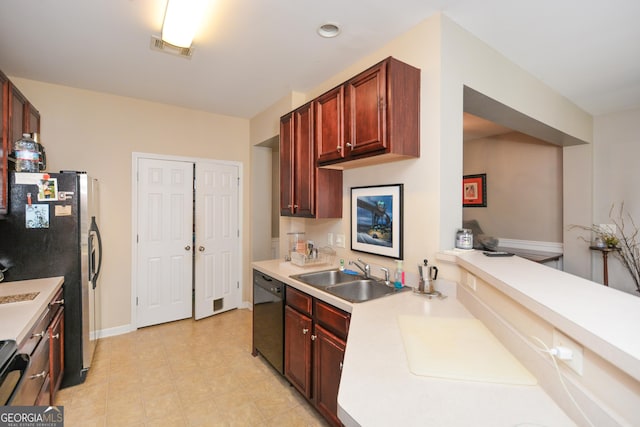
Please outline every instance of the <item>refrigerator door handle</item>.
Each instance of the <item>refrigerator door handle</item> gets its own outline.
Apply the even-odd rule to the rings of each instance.
[[[89,239],[90,251],[89,249],[90,257],[90,264],[91,262],[90,270],[92,274],[91,279],[93,289],[96,289],[98,277],[101,269],[102,259],[102,245],[101,236],[94,216],[91,220],[90,230],[90,236],[93,236],[95,234],[98,244],[98,263],[97,268],[94,272],[95,265],[92,263],[93,258],[91,255],[93,251],[93,238],[91,237]]]

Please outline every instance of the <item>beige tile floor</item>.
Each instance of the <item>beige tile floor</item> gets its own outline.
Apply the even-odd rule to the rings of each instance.
[[[128,334],[102,339],[98,343],[92,366],[84,384],[59,390],[55,404],[64,406],[66,427],[111,426],[172,426],[326,426],[325,422],[301,396],[260,357],[251,356],[252,341],[251,334],[252,317],[250,310],[235,310],[197,321],[190,319],[144,328]]]

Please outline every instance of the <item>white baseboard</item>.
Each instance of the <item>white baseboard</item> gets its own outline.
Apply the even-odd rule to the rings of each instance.
[[[133,325],[129,324],[121,326],[112,328],[104,329],[97,331],[98,338],[105,338],[124,334],[135,331],[137,329]],[[242,301],[238,307],[238,309],[247,309],[252,311],[252,304],[248,301]]]
[[[544,252],[559,253],[563,253],[563,244],[558,242],[546,242],[542,241],[522,240],[502,238],[499,238],[499,242],[498,246],[503,247],[514,248],[518,249],[540,251]]]
[[[136,330],[137,329],[130,324],[125,325],[112,328],[104,329],[97,331],[98,338],[105,338],[125,334]]]

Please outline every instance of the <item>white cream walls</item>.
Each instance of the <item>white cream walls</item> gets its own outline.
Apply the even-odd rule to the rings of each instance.
[[[243,266],[249,263],[249,181],[249,121],[161,104],[21,79],[12,79],[18,87],[39,110],[42,117],[42,141],[47,151],[49,172],[64,169],[86,170],[101,181],[101,225],[105,255],[101,280],[102,302],[102,328],[115,333],[126,330],[131,320],[131,152],[141,152],[237,161],[244,163],[243,190]],[[243,274],[244,300],[250,295],[251,276]]]
[[[594,224],[611,223],[609,216],[611,207],[614,203],[618,209],[623,201],[625,210],[632,217],[636,225],[640,228],[640,192],[637,187],[640,180],[640,170],[638,166],[640,157],[640,109],[596,117],[594,121],[594,178],[593,182],[594,194]],[[610,257],[609,266],[609,286],[639,295],[629,273],[616,258]],[[602,258],[599,253],[592,253],[594,264],[594,280],[601,282],[603,273]],[[627,234],[634,228],[627,216],[625,230]],[[613,217],[618,216],[616,210]]]
[[[562,160],[563,148],[517,132],[510,133],[472,140],[464,142],[464,175],[485,173],[487,182],[487,207],[463,207],[464,220],[477,219],[485,235],[510,239],[561,243],[563,239],[562,220]]]
[[[449,166],[442,170],[443,214],[442,233],[449,236],[460,223],[455,214],[448,216],[444,213],[454,208],[455,203],[459,204],[462,171],[458,146],[462,138],[462,86],[466,85],[532,118],[585,141],[592,141],[592,117],[552,90],[450,20],[444,17],[442,21],[443,44],[442,121],[443,129],[441,142],[443,147],[453,145],[453,149],[443,151],[442,164]],[[585,146],[564,148],[563,159],[565,163],[563,188],[564,198],[564,216],[565,224],[584,221],[585,217],[591,217],[590,178],[591,162],[582,162],[582,154],[589,151],[591,144]],[[564,233],[564,270],[589,278],[590,260],[575,252],[582,250],[566,243],[576,238]],[[457,193],[458,202],[444,201],[444,196]],[[586,192],[588,197],[573,197]],[[576,169],[566,168],[572,162]]]
[[[350,188],[355,186],[404,183],[404,257],[407,271],[416,271],[415,265],[424,258],[433,258],[437,251],[453,247],[455,231],[462,223],[461,195],[463,146],[463,85],[468,86],[540,121],[587,141],[592,141],[591,117],[463,29],[443,15],[439,14],[431,17],[370,55],[366,56],[310,92],[307,100],[317,96],[388,56],[393,56],[421,69],[421,110],[420,115],[421,137],[421,157],[417,159],[344,171],[343,220],[329,221],[281,219],[281,238],[285,237],[288,230],[299,227],[307,230],[307,237],[325,243],[327,232],[342,233],[347,236],[347,249],[337,251],[340,257],[351,259],[360,256],[378,265],[394,267],[394,260],[349,251],[349,234]],[[456,280],[457,270],[444,267],[443,276]],[[575,181],[574,185],[589,189],[591,183]],[[579,204],[586,205],[589,213],[591,204],[589,200],[581,200]],[[575,174],[585,174],[583,167]],[[575,190],[569,185],[568,191]]]
[[[279,118],[294,108],[303,104],[305,100],[305,95],[298,92],[292,92],[282,98],[265,110],[251,119],[250,124],[250,131],[251,145],[259,144],[279,134]]]

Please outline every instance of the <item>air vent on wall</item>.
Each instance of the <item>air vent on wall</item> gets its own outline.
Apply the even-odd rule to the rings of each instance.
[[[165,42],[160,38],[156,36],[151,36],[151,44],[150,46],[152,50],[161,51],[170,54],[186,58],[187,59],[191,59],[193,52],[193,47],[186,48],[182,47],[175,46],[169,43]]]

